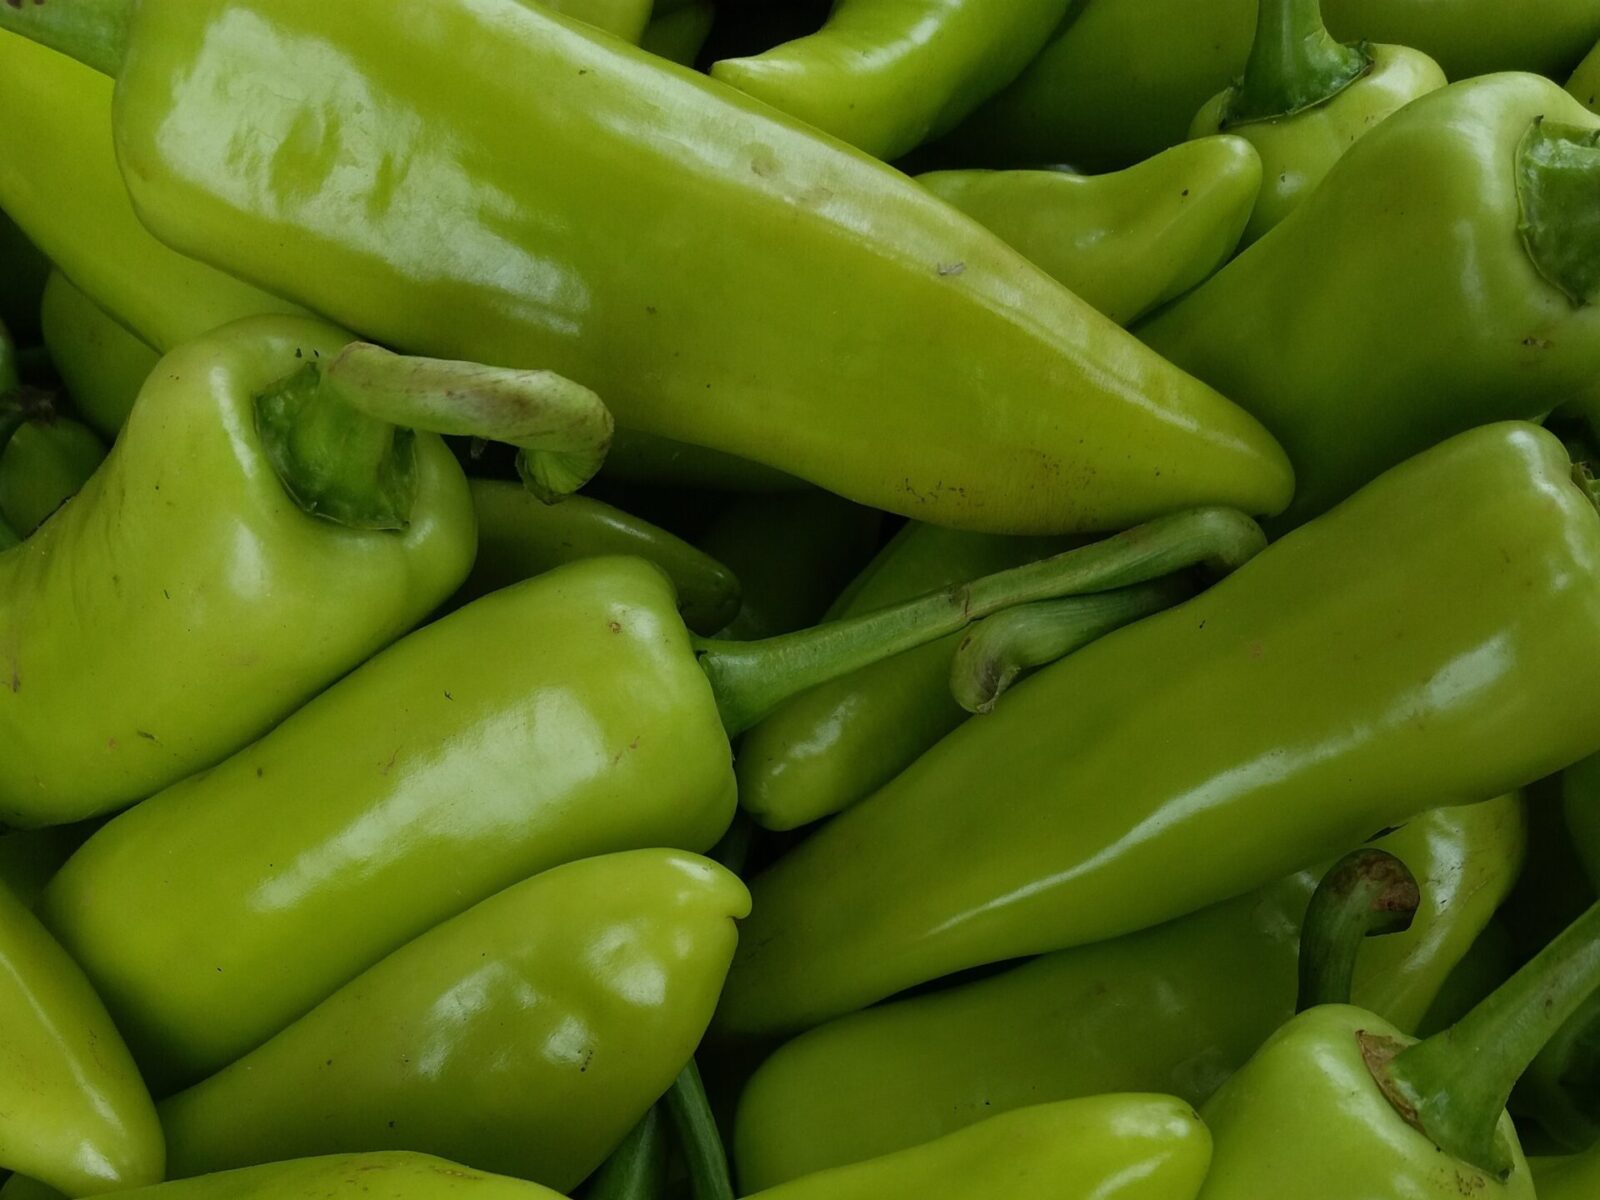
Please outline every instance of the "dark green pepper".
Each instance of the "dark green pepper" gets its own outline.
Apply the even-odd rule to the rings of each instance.
[[[990,716],[962,725],[884,788],[827,824],[751,884],[756,905],[718,1017],[724,1033],[769,1034],[798,1030],[963,968],[1105,939],[1162,922],[1253,888],[1434,806],[1464,803],[1523,786],[1600,746],[1600,722],[1588,706],[1571,704],[1571,663],[1600,653],[1600,519],[1557,438],[1534,426],[1508,423],[1472,430],[1393,469],[1328,515],[1279,541],[1196,599],[1110,635],[1017,686]]]

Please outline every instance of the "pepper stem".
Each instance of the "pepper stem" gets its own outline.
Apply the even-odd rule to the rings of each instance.
[[[665,1123],[660,1104],[652,1107],[592,1177],[584,1194],[585,1200],[663,1200],[666,1193],[667,1144]]]
[[[1234,87],[1225,110],[1223,126],[1286,117],[1322,104],[1336,96],[1370,68],[1372,58],[1364,47],[1342,44],[1332,37],[1323,22],[1319,0],[1260,0],[1254,40],[1243,77]]]
[[[325,372],[331,393],[368,415],[401,426],[443,434],[471,436],[509,443],[519,448],[518,468],[527,487],[548,503],[577,490],[598,471],[609,448],[614,428],[612,416],[595,392],[550,371],[508,369],[463,362],[396,355],[372,344],[354,343],[344,348]]]
[[[71,57],[104,74],[114,77],[118,75],[126,55],[130,24],[136,0],[29,0],[0,0],[0,30],[8,30]]]
[[[1345,856],[1328,871],[1314,892],[1303,922],[1299,961],[1298,1013],[1322,1004],[1350,1004],[1357,954],[1365,938],[1409,930],[1421,899],[1417,881],[1403,862],[1384,850],[1365,848]]]
[[[1513,1166],[1510,1149],[1498,1135],[1499,1122],[1517,1080],[1566,1021],[1600,986],[1600,905],[1595,904],[1545,947],[1538,955],[1453,1026],[1401,1052],[1386,1065],[1373,1071],[1401,1115],[1450,1155],[1503,1178]]]
[[[978,622],[959,646],[952,661],[951,692],[964,710],[979,715],[991,713],[1000,696],[1026,671],[1052,663],[1116,629],[1185,599],[1192,591],[1175,578],[1112,591],[1017,606]]]
[[[730,736],[750,728],[789,697],[827,681],[963,629],[972,622],[1018,605],[1127,587],[1203,563],[1222,574],[1266,545],[1264,535],[1250,518],[1232,509],[1206,508],[1161,518],[1098,543],[939,591],[888,608],[785,635],[747,643],[696,638],[696,653],[716,695],[719,712]]]
[[[695,1061],[691,1058],[664,1099],[678,1137],[679,1145],[689,1169],[693,1200],[735,1200],[726,1153]]]
[[[1526,250],[1541,276],[1581,307],[1600,300],[1600,130],[1546,121],[1536,117],[1518,148],[1516,179],[1521,215],[1519,230]]]

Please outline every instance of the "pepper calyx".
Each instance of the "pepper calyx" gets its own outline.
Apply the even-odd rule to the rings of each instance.
[[[1564,124],[1536,116],[1519,144],[1516,160],[1516,185],[1520,211],[1518,231],[1525,249],[1539,274],[1568,298],[1574,306],[1583,307],[1600,301],[1600,129]]]

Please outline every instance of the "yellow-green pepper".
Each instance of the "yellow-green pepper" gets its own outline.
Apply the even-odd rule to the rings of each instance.
[[[102,437],[114,438],[127,419],[137,395],[160,357],[158,351],[123,327],[59,271],[52,272],[45,287],[41,311],[44,342],[76,408]]]

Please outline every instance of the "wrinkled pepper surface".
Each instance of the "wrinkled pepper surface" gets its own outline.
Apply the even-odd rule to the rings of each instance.
[[[1286,504],[1292,480],[1276,446],[1246,414],[1144,350],[994,237],[895,172],[701,76],[513,0],[471,5],[363,0],[334,9],[309,0],[238,3],[148,0],[138,6],[117,93],[117,154],[140,217],[173,246],[294,297],[378,341],[417,353],[551,369],[604,393],[622,425],[773,464],[866,504],[948,524],[1008,532],[1122,528],[1151,514],[1212,502],[1266,512]],[[457,227],[445,256],[433,232],[441,205],[485,219]],[[478,87],[437,78],[440,59],[477,63]],[[684,231],[641,247],[626,231],[646,226]],[[26,24],[29,10],[2,10],[0,24]],[[857,352],[870,329],[873,353]],[[482,122],[486,105],[505,119]]]
[[[749,913],[749,896],[738,879],[710,860],[667,850],[643,850],[573,862],[517,884],[415,939],[360,975],[249,1055],[160,1105],[170,1175],[183,1176],[315,1154],[386,1149],[418,1150],[569,1191],[594,1169],[678,1075],[708,1023],[736,941],[735,921]]]
[[[157,351],[123,327],[61,273],[53,271],[44,291],[41,313],[44,342],[76,408],[101,436],[113,439],[127,419],[137,395],[160,357]]]
[[[1276,225],[1308,195],[1352,144],[1388,116],[1417,97],[1446,85],[1444,71],[1427,55],[1402,45],[1341,44],[1329,35],[1321,19],[1322,0],[1260,0],[1256,38],[1242,79],[1206,103],[1189,127],[1191,138],[1230,132],[1248,140],[1261,154],[1264,186],[1244,234],[1246,246]]]
[[[897,1153],[832,1169],[758,1192],[747,1200],[881,1200],[886,1197],[916,1197],[923,1200],[1081,1200],[1195,1200],[1211,1159],[1211,1138],[1191,1106],[1174,1098],[1156,1095],[1107,1095],[1019,1109]]]
[[[74,1197],[157,1183],[163,1177],[164,1141],[148,1091],[107,1012],[80,970],[9,888],[0,887],[0,1001],[6,1014],[6,1033],[0,1041],[0,1166],[34,1177]]]
[[[1096,177],[1061,171],[941,171],[918,176],[918,182],[986,226],[1106,316],[1124,326],[1203,281],[1230,258],[1257,202],[1262,183],[1261,159],[1244,139],[1233,137],[1209,137],[1181,144],[1127,169]]]
[[[23,544],[0,557],[0,741],[12,749],[0,758],[0,819],[19,826],[64,823],[122,807],[223,758],[261,733],[345,671],[412,626],[455,589],[467,573],[474,547],[472,506],[460,470],[440,438],[424,433],[412,438],[415,494],[405,529],[358,530],[310,515],[289,495],[257,426],[256,399],[319,355],[332,357],[348,339],[336,329],[298,318],[264,317],[190,343],[162,360],[109,456],[73,502]],[[330,588],[340,597],[338,620],[327,619]],[[87,679],[99,700],[90,707],[82,703]]]
[[[1017,76],[1053,33],[1073,0],[840,0],[819,32],[750,57],[721,60],[712,67],[712,76],[879,158],[893,159],[949,129]]]
[[[1027,1104],[1123,1090],[1160,1090],[1200,1105],[1294,1012],[1300,927],[1320,872],[1306,871],[1149,931],[1044,956],[991,978],[853,1014],[801,1035],[777,1051],[754,1075],[740,1100],[735,1146],[741,1180],[764,1187],[820,1169],[897,1150]],[[1506,896],[1522,866],[1525,833],[1521,799],[1509,795],[1477,805],[1431,811],[1374,844],[1405,861],[1421,883],[1423,905],[1408,931],[1368,943],[1358,961],[1355,1002],[1414,1032],[1441,986]]]
[[[1470,431],[1391,470],[1327,516],[1285,537],[1196,599],[1116,632],[1023,682],[988,717],[965,723],[879,792],[833,820],[752,883],[755,905],[718,1019],[724,1033],[771,1034],[797,1030],[966,967],[1102,940],[1199,909],[1341,852],[1373,832],[1435,806],[1466,803],[1523,786],[1600,746],[1600,720],[1570,700],[1570,663],[1600,650],[1600,519],[1557,438],[1531,425],[1505,423]]]
[[[1415,101],[1353,145],[1316,191],[1273,231],[1192,292],[1144,324],[1138,332],[1152,347],[1216,385],[1262,418],[1283,441],[1298,472],[1294,503],[1282,522],[1290,525],[1321,512],[1387,467],[1465,428],[1501,418],[1539,418],[1600,372],[1600,233],[1589,217],[1600,181],[1600,122],[1552,82],[1532,75],[1500,74],[1453,85]]]

